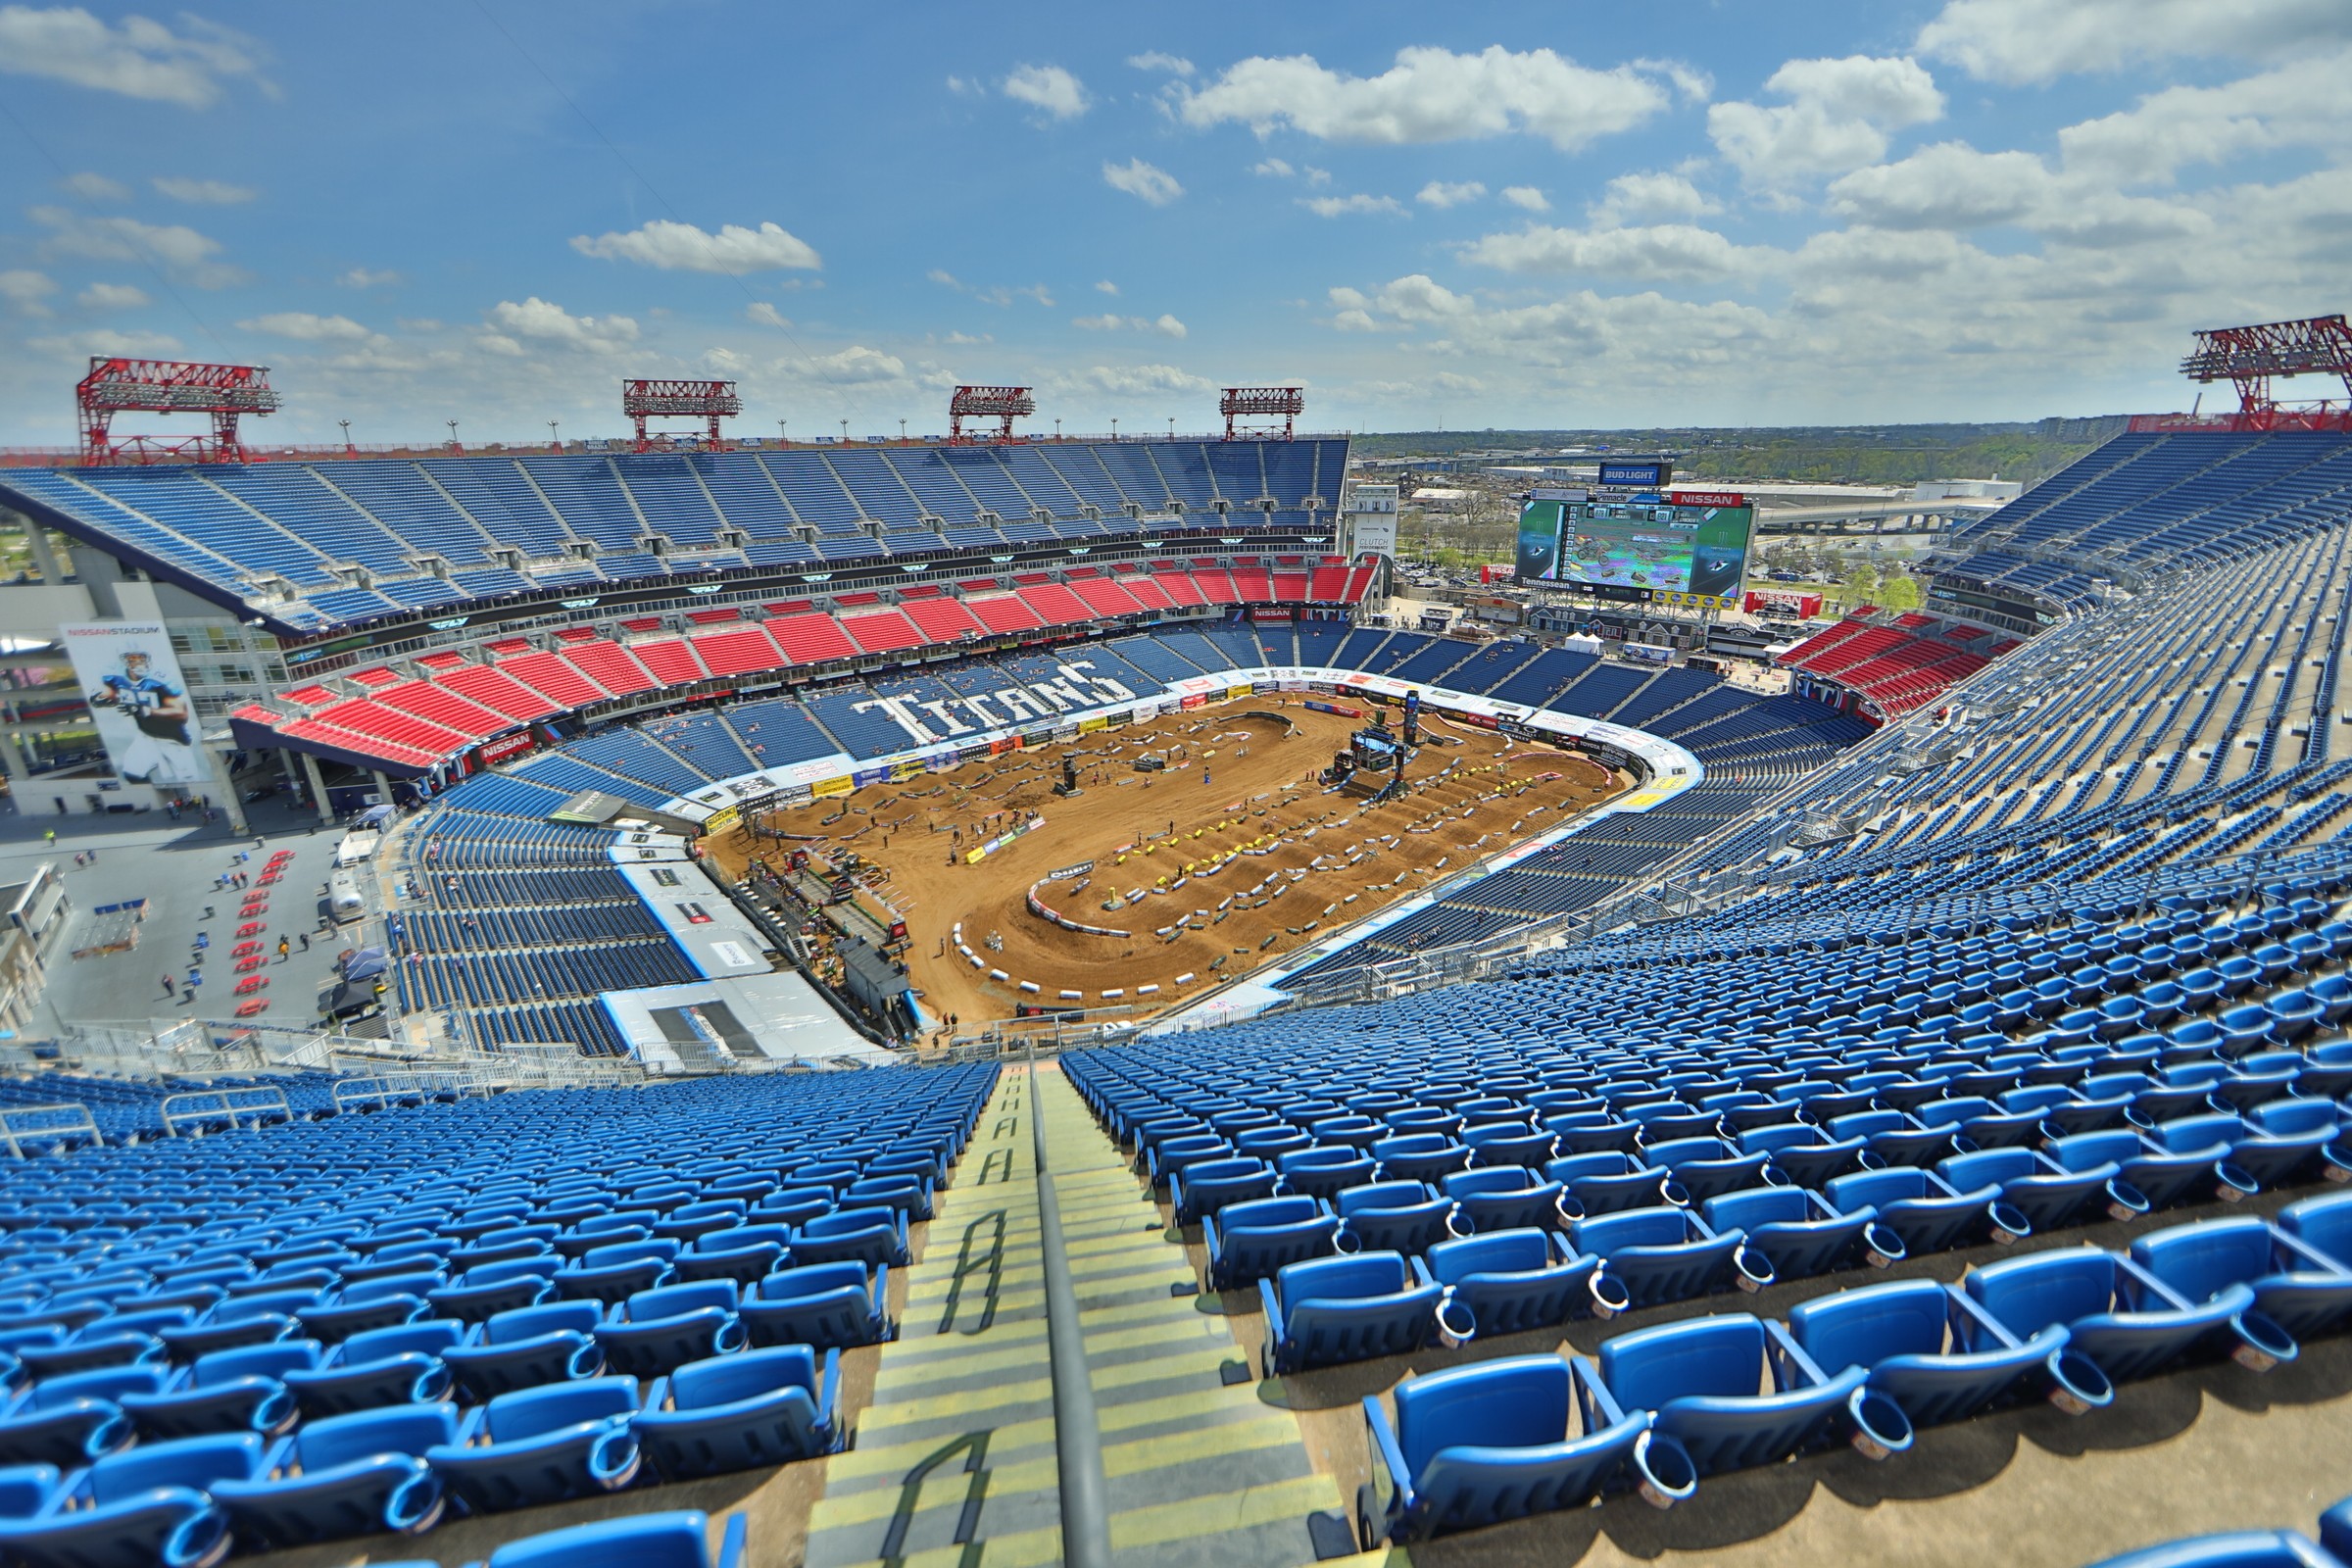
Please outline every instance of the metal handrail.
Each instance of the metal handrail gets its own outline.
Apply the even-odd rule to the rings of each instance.
[[[1062,1562],[1069,1568],[1106,1568],[1111,1559],[1106,1480],[1100,1428],[1079,1305],[1048,1160],[1034,1050],[1027,1061],[1028,1112],[1032,1123],[1036,1200],[1039,1214],[1056,1451]]]
[[[47,1105],[15,1106],[0,1110],[0,1143],[4,1143],[10,1155],[21,1159],[25,1157],[24,1145],[41,1144],[86,1137],[91,1147],[103,1147],[104,1141],[87,1105],[79,1102],[61,1102]],[[37,1127],[21,1125],[18,1118],[62,1115],[74,1118],[63,1125]]]
[[[500,1086],[485,1074],[466,1069],[425,1069],[390,1072],[337,1083],[331,1091],[336,1113],[348,1113],[362,1106],[383,1109],[400,1103],[420,1102],[445,1096],[489,1098]]]
[[[294,1120],[294,1113],[282,1091],[268,1086],[192,1091],[167,1096],[158,1108],[168,1136],[180,1137],[183,1122],[210,1126],[225,1120],[229,1131]]]

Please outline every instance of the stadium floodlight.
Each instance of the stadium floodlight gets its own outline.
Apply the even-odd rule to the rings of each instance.
[[[239,438],[238,419],[245,415],[266,416],[280,407],[278,394],[269,385],[267,367],[155,361],[93,355],[87,375],[75,387],[84,463],[148,462],[163,458],[201,462],[244,462],[247,456]],[[115,414],[133,411],[172,414],[207,414],[211,418],[212,434],[162,443],[140,435],[117,442],[110,426]]]
[[[2341,315],[2197,331],[2195,350],[2180,363],[2181,373],[2204,385],[2226,380],[2235,385],[2240,398],[2239,426],[2253,430],[2352,427],[2352,325]],[[2283,406],[2275,395],[2272,380],[2310,374],[2332,374],[2344,381],[2346,401],[2339,405],[2324,399]]]
[[[1031,387],[1023,386],[959,385],[954,391],[951,401],[951,440],[965,440],[963,422],[966,418],[998,420],[998,439],[1010,440],[1013,434],[1012,422],[1015,417],[1033,415],[1037,410]]]
[[[1219,412],[1226,417],[1226,439],[1231,440],[1244,431],[1274,437],[1278,432],[1281,439],[1293,438],[1296,418],[1303,412],[1303,390],[1294,386],[1225,387],[1220,395]]]
[[[655,417],[683,417],[699,419],[706,422],[706,447],[710,450],[724,450],[720,419],[742,412],[736,382],[729,380],[693,380],[666,378],[632,378],[623,381],[622,412],[634,421],[636,452],[663,450],[670,444],[670,437],[649,434],[647,419]]]

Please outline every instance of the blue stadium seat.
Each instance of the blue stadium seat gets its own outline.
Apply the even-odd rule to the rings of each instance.
[[[1420,1348],[1433,1338],[1442,1288],[1396,1251],[1379,1251],[1292,1263],[1258,1285],[1266,1321],[1266,1370],[1269,1377],[1319,1365],[1396,1354]]]
[[[640,1463],[639,1444],[630,1426],[638,1407],[638,1384],[632,1377],[618,1376],[587,1379],[506,1393],[467,1412],[452,1444],[430,1446],[422,1455],[449,1495],[473,1514],[503,1511],[600,1494],[626,1487],[636,1478]]]
[[[255,1479],[216,1481],[210,1494],[227,1513],[238,1545],[273,1549],[382,1532],[414,1535],[432,1528],[445,1509],[444,1494],[425,1457],[434,1447],[454,1445],[458,1432],[457,1406],[446,1403],[418,1403],[365,1410],[309,1423],[270,1448]]]
[[[1556,1356],[1531,1354],[1415,1376],[1396,1386],[1394,1423],[1377,1396],[1362,1401],[1374,1477],[1358,1504],[1359,1543],[1369,1550],[1385,1541],[1404,1544],[1440,1535],[1586,1505],[1626,1473],[1639,1450],[1645,1462],[1664,1462],[1664,1447],[1651,1461],[1648,1419],[1637,1411],[1598,1429],[1580,1424],[1569,1362]]]
[[[649,1385],[634,1429],[655,1471],[667,1481],[700,1477],[821,1456],[838,1448],[844,1437],[839,1413],[840,1350],[827,1348],[820,1362],[808,1346],[771,1347],[688,1364]]]

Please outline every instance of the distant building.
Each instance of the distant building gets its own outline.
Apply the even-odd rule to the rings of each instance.
[[[1368,553],[1394,560],[1396,547],[1398,486],[1393,483],[1350,483],[1340,518],[1343,553],[1352,557]]]

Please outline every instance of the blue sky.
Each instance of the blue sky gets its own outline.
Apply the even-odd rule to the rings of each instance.
[[[423,439],[455,417],[466,440],[618,433],[617,381],[626,374],[721,374],[743,382],[747,434],[937,431],[956,381],[1029,382],[1069,431],[1209,428],[1219,384],[1299,380],[1316,429],[2001,418],[2186,407],[2174,368],[2191,327],[2346,310],[2352,297],[2352,7],[2343,0],[1942,0],[1588,4],[814,7],[447,0],[368,9],[256,1],[184,13],[0,4],[0,444],[67,444],[81,357],[100,352],[269,363],[287,403],[263,439]]]

